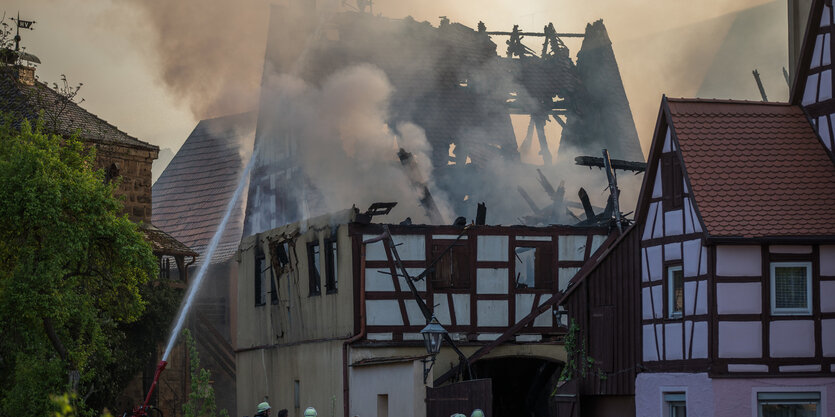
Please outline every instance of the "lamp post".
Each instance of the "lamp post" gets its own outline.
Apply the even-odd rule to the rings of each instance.
[[[436,355],[439,353],[443,336],[447,334],[447,332],[441,325],[435,316],[433,315],[427,325],[420,332],[424,340],[427,352],[430,357],[422,360],[424,367],[424,384],[426,384],[428,375],[434,364]],[[428,368],[425,364],[429,363]]]

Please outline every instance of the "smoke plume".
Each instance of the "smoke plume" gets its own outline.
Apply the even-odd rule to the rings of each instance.
[[[397,201],[399,216],[412,216],[415,221],[424,221],[426,217],[424,210],[418,206],[420,195],[407,177],[396,153],[403,147],[413,154],[424,180],[432,184],[431,163],[429,159],[431,148],[422,130],[413,124],[406,123],[398,125],[396,134],[388,126],[388,101],[393,89],[384,72],[370,65],[358,65],[340,70],[330,76],[319,86],[311,86],[291,74],[271,74],[266,77],[265,90],[277,96],[275,100],[266,100],[275,104],[260,110],[261,128],[268,132],[286,132],[286,136],[262,137],[259,152],[264,158],[281,153],[281,147],[299,147],[295,153],[299,159],[295,160],[312,186],[311,190],[322,197],[318,204],[309,204],[315,197],[299,198],[299,213],[306,218],[344,209],[353,205],[363,209],[377,201]],[[440,193],[436,193],[435,199],[444,213],[446,205]]]
[[[147,18],[144,22],[150,30],[143,32],[156,55],[152,61],[158,64],[156,70],[161,79],[173,93],[187,104],[197,119],[202,119],[253,110],[257,103],[266,40],[269,0],[129,0],[129,4],[145,13]]]

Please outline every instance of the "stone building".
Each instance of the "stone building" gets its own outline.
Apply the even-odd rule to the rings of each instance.
[[[151,223],[152,208],[151,195],[151,167],[159,152],[158,147],[133,137],[78,105],[72,98],[72,86],[62,93],[37,80],[34,66],[15,64],[4,64],[0,73],[0,111],[18,120],[36,120],[40,117],[46,130],[66,137],[77,134],[84,144],[96,150],[95,169],[104,169],[106,182],[119,178],[119,185],[115,194],[122,198],[125,215],[138,224],[159,261],[160,271],[159,279],[166,280],[172,286],[185,288],[187,284],[187,262],[194,263],[198,254]],[[157,404],[167,416],[181,415],[181,405],[186,399],[188,383],[188,360],[185,349],[178,347],[171,356],[156,398]],[[121,397],[115,400],[119,407],[129,408],[140,403],[150,387],[156,363],[152,363],[132,381]]]

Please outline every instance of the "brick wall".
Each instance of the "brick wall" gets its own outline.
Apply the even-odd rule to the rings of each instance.
[[[132,221],[150,222],[152,209],[151,196],[152,176],[151,172],[152,162],[158,157],[158,150],[151,150],[111,144],[96,144],[97,148],[96,159],[96,169],[104,169],[106,173],[114,163],[118,169],[116,173],[122,178],[116,194],[123,198],[124,211]]]

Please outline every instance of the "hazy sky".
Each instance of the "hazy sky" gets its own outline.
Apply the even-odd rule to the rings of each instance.
[[[269,2],[265,0],[5,0],[3,7],[8,16],[20,12],[23,19],[36,20],[35,30],[22,32],[24,46],[43,60],[37,71],[42,81],[55,82],[63,72],[71,82],[83,82],[84,107],[134,136],[162,147],[179,148],[199,119],[247,110],[254,103],[263,57]],[[778,51],[786,50],[785,1],[759,0],[535,0],[376,0],[374,11],[390,17],[411,16],[437,25],[440,15],[472,27],[482,20],[490,30],[508,30],[516,23],[526,30],[540,30],[548,22],[553,22],[559,31],[582,32],[587,23],[602,18],[608,29],[644,148],[649,142],[662,92],[672,96],[695,96],[707,72],[716,70],[713,61],[735,21],[735,13],[769,3],[783,11],[782,22],[769,28],[774,39],[784,40]],[[784,62],[767,62],[761,70],[771,100],[785,99],[787,92],[779,71]],[[745,89],[746,98],[757,98],[752,79]],[[580,44],[567,42],[574,55]],[[504,40],[496,40],[502,52]]]

